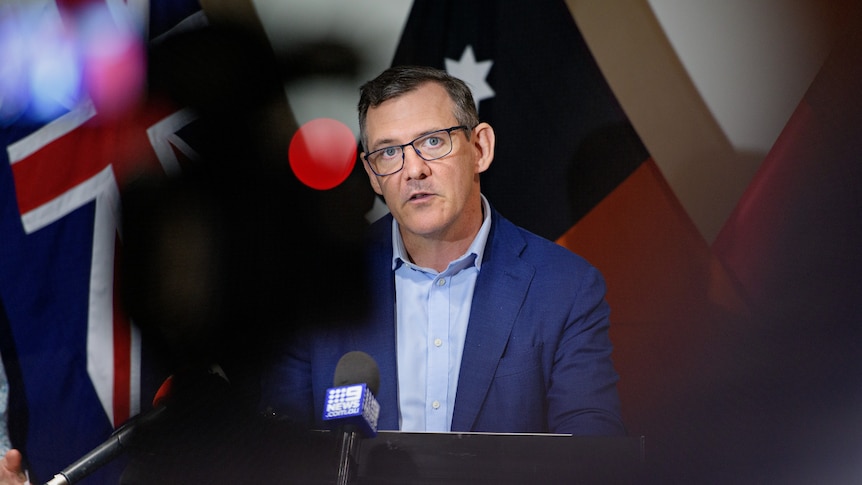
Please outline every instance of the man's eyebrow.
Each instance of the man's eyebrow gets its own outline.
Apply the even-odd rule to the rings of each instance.
[[[369,144],[369,152],[388,147],[393,146],[401,145],[402,143],[397,142],[394,138],[385,138],[384,139],[378,140],[373,143]],[[409,141],[414,141],[421,137],[435,132],[444,130],[446,128],[431,128],[433,129],[426,130],[414,135]]]
[[[378,140],[373,143],[371,143],[369,147],[369,151],[374,151],[380,148],[383,148],[394,145],[396,144],[393,138],[385,138],[384,139]]]

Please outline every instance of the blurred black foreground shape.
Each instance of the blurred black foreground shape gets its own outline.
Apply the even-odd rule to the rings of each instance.
[[[164,99],[193,111],[197,119],[177,133],[199,156],[183,161],[181,175],[143,172],[122,182],[123,242],[119,268],[123,308],[141,330],[148,359],[161,369],[156,379],[174,376],[166,411],[160,419],[140,429],[124,458],[129,461],[121,483],[252,483],[257,476],[282,473],[286,457],[300,464],[320,455],[321,436],[263,416],[258,408],[258,379],[271,354],[293,331],[309,325],[328,325],[359,316],[365,311],[364,269],[360,242],[373,196],[360,166],[342,185],[324,192],[306,187],[294,177],[287,162],[288,142],[297,128],[284,94],[284,79],[301,77],[311,65],[305,57],[292,68],[290,59],[277,59],[266,42],[250,32],[212,25],[202,29],[176,34],[153,46],[149,54],[149,82],[152,99]],[[292,466],[290,478],[275,478],[275,482],[305,482]],[[345,72],[355,68],[352,57],[339,50]],[[217,363],[222,374],[209,370]]]

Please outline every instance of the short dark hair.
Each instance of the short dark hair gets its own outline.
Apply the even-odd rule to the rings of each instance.
[[[438,83],[445,88],[455,105],[454,115],[458,123],[472,129],[479,123],[477,110],[471,90],[464,81],[452,76],[443,70],[425,66],[394,66],[384,71],[375,78],[367,82],[360,87],[360,99],[357,107],[359,119],[360,137],[363,147],[367,150],[366,120],[369,108],[375,107],[390,99],[395,98],[416,89],[421,85],[430,82]]]

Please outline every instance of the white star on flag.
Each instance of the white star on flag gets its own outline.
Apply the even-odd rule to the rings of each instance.
[[[481,100],[491,98],[495,95],[494,91],[486,81],[486,78],[493,64],[493,60],[488,60],[477,62],[473,50],[472,46],[467,45],[459,61],[447,58],[444,59],[446,69],[448,73],[463,80],[471,89],[477,109]]]

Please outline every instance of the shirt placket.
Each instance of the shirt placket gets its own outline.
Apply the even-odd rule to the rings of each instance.
[[[429,296],[429,314],[427,340],[427,367],[428,373],[426,377],[427,392],[426,407],[426,429],[448,429],[447,416],[447,406],[449,382],[449,327],[450,284],[449,276],[440,274],[434,279],[431,286]]]

